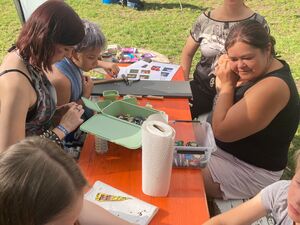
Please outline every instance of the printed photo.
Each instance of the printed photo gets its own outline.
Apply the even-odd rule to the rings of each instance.
[[[151,69],[152,70],[156,71],[160,71],[160,68],[162,67],[158,66],[152,66]]]
[[[140,79],[147,79],[145,80],[149,79],[149,75],[140,75]]]
[[[130,79],[135,78],[137,77],[137,74],[127,74],[127,78],[132,78]]]
[[[174,69],[172,68],[166,67],[161,71],[168,72],[170,72]]]
[[[136,74],[140,71],[137,69],[132,69],[128,72],[131,73],[136,73]]]
[[[169,75],[169,73],[167,72],[161,72],[161,76],[166,77],[170,76]]]
[[[141,73],[144,74],[150,74],[150,70],[141,70]]]

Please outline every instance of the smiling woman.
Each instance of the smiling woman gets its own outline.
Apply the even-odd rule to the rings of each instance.
[[[261,189],[279,179],[287,163],[288,149],[296,131],[299,121],[299,96],[288,65],[285,61],[276,58],[274,48],[275,41],[267,32],[261,24],[255,21],[249,20],[235,25],[229,33],[225,43],[227,54],[220,57],[216,71],[218,88],[218,98],[216,99],[212,115],[212,126],[217,145],[219,149],[213,154],[207,167],[204,171],[207,194],[212,197],[221,197],[225,199],[243,199],[252,197],[258,193]]]

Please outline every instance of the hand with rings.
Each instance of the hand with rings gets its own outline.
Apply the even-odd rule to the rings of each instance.
[[[83,121],[83,119],[81,119],[81,117],[84,112],[83,106],[79,104],[73,103],[75,104],[70,104],[70,108],[69,109],[62,118],[60,122],[61,126],[62,125],[70,132],[74,131]]]

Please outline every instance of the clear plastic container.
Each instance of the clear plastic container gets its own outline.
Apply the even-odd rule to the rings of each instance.
[[[99,154],[103,154],[107,152],[108,152],[108,141],[99,137],[95,136],[95,151]]]
[[[212,152],[213,152],[217,149],[214,138],[212,130],[210,124],[206,122],[194,121],[183,121],[178,120],[174,121],[170,121],[169,124],[174,128],[176,132],[175,141],[175,147],[173,161],[173,166],[176,167],[202,168],[206,166],[210,158]],[[186,146],[189,142],[193,142],[190,146]],[[177,145],[180,144],[180,146]]]

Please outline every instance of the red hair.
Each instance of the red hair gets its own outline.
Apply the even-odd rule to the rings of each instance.
[[[36,9],[25,24],[23,26],[17,41],[16,45],[19,50],[20,55],[37,68],[51,71],[51,60],[54,55],[55,49],[55,44],[59,44],[71,46],[80,43],[84,36],[84,30],[82,22],[80,18],[74,10],[68,5],[62,1],[54,0],[47,1]]]

